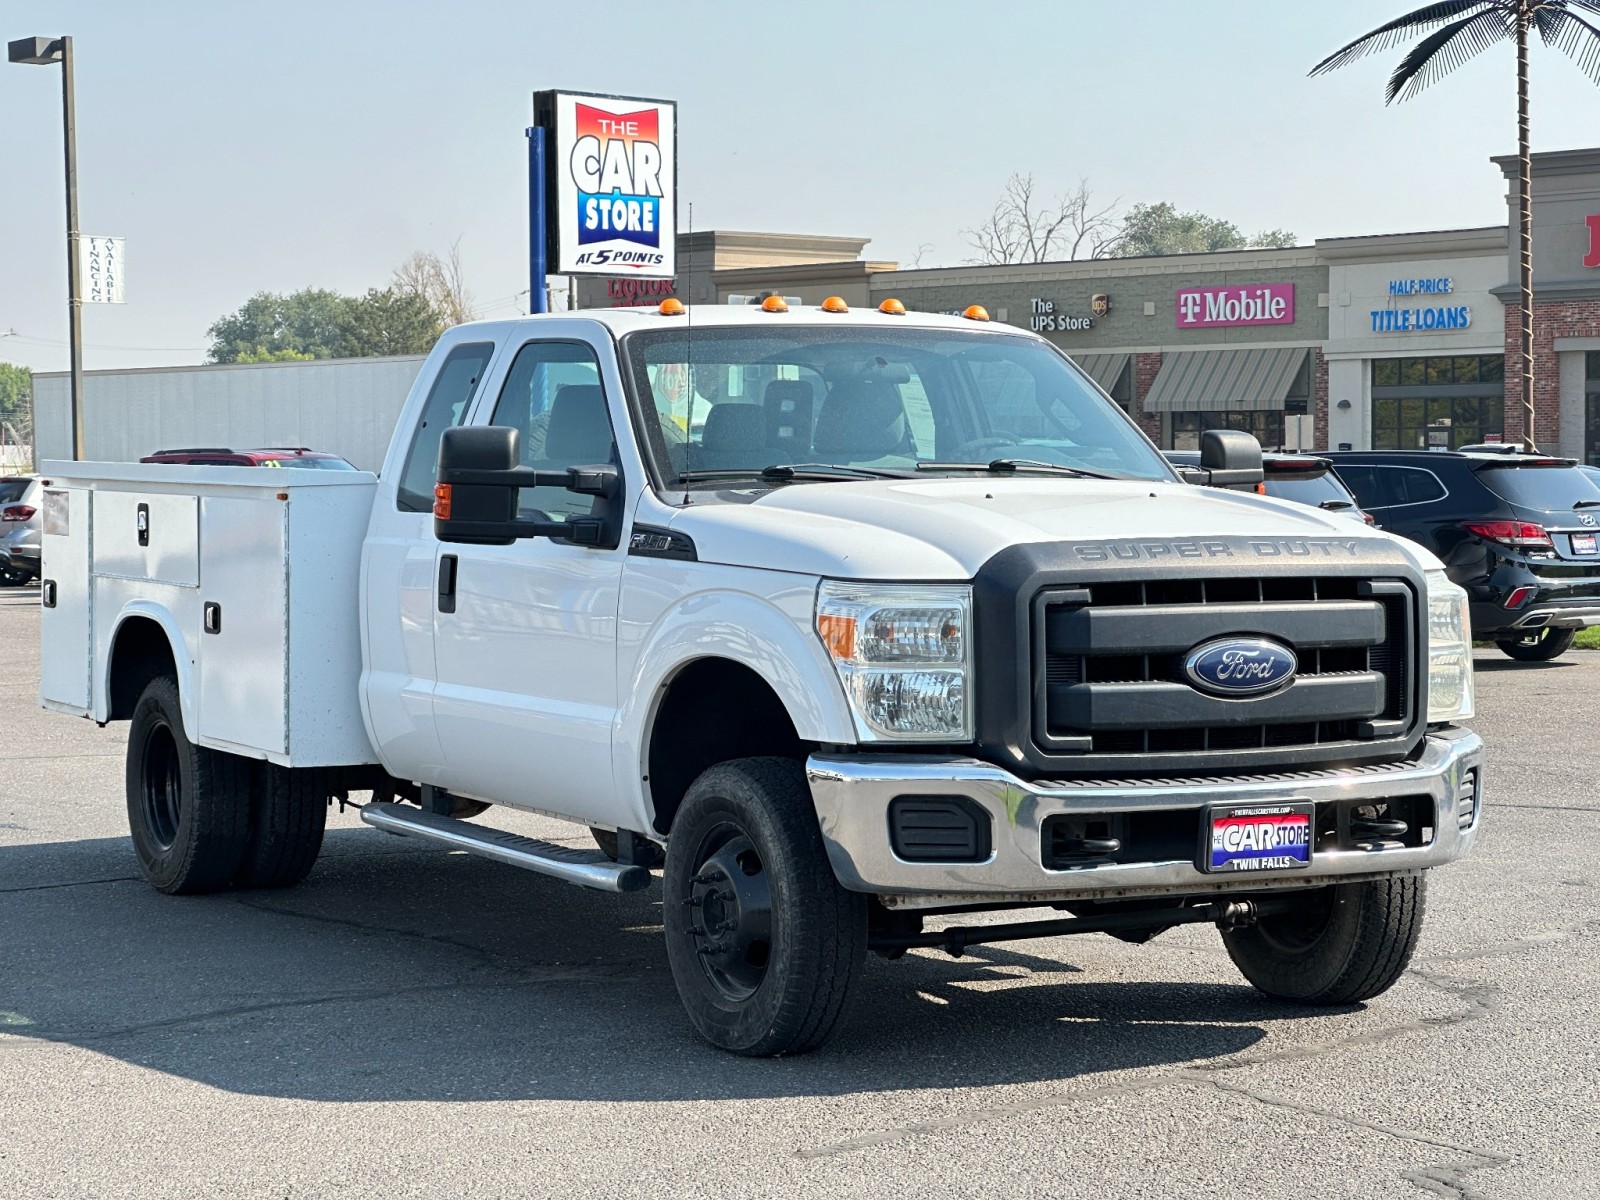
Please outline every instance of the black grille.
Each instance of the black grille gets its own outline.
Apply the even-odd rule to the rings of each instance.
[[[1293,761],[1297,752],[1363,748],[1404,735],[1414,724],[1410,648],[1413,638],[1414,591],[1400,579],[1368,579],[1355,575],[1283,575],[1097,581],[1043,591],[1034,606],[1035,668],[1044,686],[1034,686],[1034,741],[1049,754],[1100,759],[1227,756]],[[1192,687],[1184,676],[1183,659],[1196,644],[1229,635],[1264,636],[1293,648],[1299,665],[1293,683],[1277,692],[1249,699],[1215,698]]]
[[[889,829],[892,848],[899,858],[908,862],[974,863],[987,861],[991,853],[991,821],[987,811],[969,798],[958,796],[898,796],[891,801],[888,810]]]

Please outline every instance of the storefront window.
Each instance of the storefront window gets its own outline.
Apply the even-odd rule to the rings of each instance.
[[[1107,389],[1110,396],[1126,412],[1132,414],[1132,398],[1133,362],[1131,354],[1113,384]]]
[[[1284,441],[1284,413],[1280,411],[1239,412],[1235,411],[1217,411],[1213,412],[1176,412],[1172,414],[1172,450],[1199,450],[1201,432],[1212,429],[1241,430],[1252,434],[1266,450],[1282,450]]]
[[[1591,351],[1586,354],[1586,424],[1585,457],[1588,465],[1600,465],[1600,352]]]
[[[1503,355],[1467,356],[1374,360],[1372,364],[1372,449],[1451,449],[1504,436]]]

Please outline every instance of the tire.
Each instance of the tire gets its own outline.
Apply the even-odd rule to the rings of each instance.
[[[1306,1005],[1349,1005],[1369,999],[1389,989],[1406,970],[1422,929],[1427,886],[1422,875],[1332,886],[1308,894],[1302,910],[1263,918],[1253,926],[1223,932],[1224,944],[1235,965],[1253,986],[1274,999]]]
[[[12,566],[0,567],[0,586],[11,587],[23,587],[33,578],[31,572]]]
[[[749,758],[713,766],[694,781],[676,815],[667,849],[664,885],[664,919],[669,961],[682,1004],[695,1028],[714,1046],[751,1057],[805,1053],[829,1038],[845,1011],[866,955],[868,897],[842,889],[831,870],[801,764],[785,759]],[[706,946],[722,948],[715,954],[702,953]]]
[[[324,835],[329,795],[325,772],[309,769],[290,769],[267,763],[256,764],[252,789],[249,839],[233,881],[237,887],[248,889],[275,889],[296,885],[310,872],[319,854]]]
[[[654,842],[635,836],[635,864],[650,869],[660,868],[664,864],[665,854],[661,847]],[[590,832],[598,847],[614,862],[619,861],[619,848],[618,835],[615,831],[591,827]]]
[[[249,837],[251,761],[236,756],[192,745],[184,734],[177,683],[169,676],[158,676],[148,684],[134,708],[130,726],[125,776],[127,805],[133,845],[143,875],[156,889],[169,894],[198,894],[227,888],[239,869]]]
[[[1553,660],[1571,648],[1576,636],[1576,630],[1544,628],[1524,638],[1499,640],[1495,643],[1501,651],[1513,659],[1528,662]]]

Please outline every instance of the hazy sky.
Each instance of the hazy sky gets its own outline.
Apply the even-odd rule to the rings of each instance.
[[[1385,108],[1381,95],[1395,51],[1315,81],[1305,71],[1326,53],[1421,0],[920,0],[810,0],[806,3],[492,0],[285,0],[269,5],[232,0],[9,0],[0,7],[0,38],[73,34],[76,58],[82,231],[127,237],[127,305],[87,307],[85,363],[91,368],[200,362],[209,324],[257,292],[317,286],[352,292],[380,285],[411,251],[460,245],[468,280],[484,315],[513,315],[526,284],[525,138],[532,90],[554,87],[678,99],[681,205],[698,227],[870,236],[869,257],[949,266],[972,255],[959,231],[984,219],[1011,171],[1032,172],[1050,194],[1088,177],[1105,200],[1168,201],[1230,219],[1248,231],[1286,226],[1302,238],[1491,224],[1505,221],[1502,181],[1486,158],[1515,150],[1513,52],[1502,45],[1413,101]],[[60,370],[67,363],[59,68],[0,65],[0,333],[0,359]],[[1534,149],[1572,148],[1600,143],[1600,93],[1558,52],[1534,49]]]

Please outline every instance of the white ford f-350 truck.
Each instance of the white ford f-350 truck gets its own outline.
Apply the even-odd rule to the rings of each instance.
[[[1179,923],[1214,923],[1243,976],[1265,994],[1303,1005],[1356,1003],[1394,984],[1420,935],[1426,872],[1471,850],[1482,798],[1481,741],[1460,725],[1474,705],[1466,599],[1424,549],[1331,515],[1236,490],[1259,478],[1259,448],[1246,434],[1208,434],[1201,467],[1180,478],[1130,419],[1049,342],[969,311],[963,318],[771,302],[759,307],[688,312],[680,305],[467,324],[443,335],[412,390],[380,474],[91,463],[49,463],[44,508],[42,703],[101,723],[128,720],[127,803],[135,855],[152,885],[171,893],[294,885],[313,867],[330,799],[372,793],[361,820],[592,887],[630,892],[661,876],[663,922],[674,980],[692,1024],[716,1046],[751,1055],[815,1048],[837,1025],[866,956],[1085,931],[1141,942]],[[494,829],[494,805],[553,815],[593,828],[598,849],[578,850]]]

